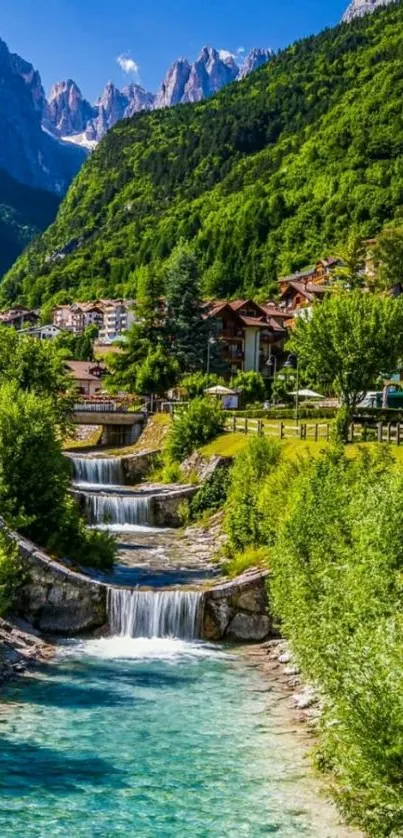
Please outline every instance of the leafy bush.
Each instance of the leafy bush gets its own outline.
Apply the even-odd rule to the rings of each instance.
[[[335,773],[338,783],[337,799],[348,818],[362,826],[369,836],[401,836],[403,827],[403,674],[400,662],[403,658],[403,621],[401,615],[401,573],[403,562],[401,535],[403,524],[403,476],[384,452],[372,456],[364,452],[354,461],[348,461],[342,453],[331,451],[306,467],[294,482],[288,497],[288,507],[280,522],[278,539],[271,551],[273,574],[271,589],[276,610],[306,677],[319,687],[325,707],[321,728],[320,762]]]
[[[207,512],[214,512],[221,508],[225,502],[227,498],[231,477],[229,469],[223,466],[216,469],[212,475],[208,478],[195,495],[190,504],[190,512],[193,520],[199,519]]]
[[[220,404],[215,400],[197,398],[190,403],[188,410],[180,414],[174,421],[170,431],[167,446],[167,452],[172,461],[180,462],[197,448],[205,444],[223,432],[225,423],[225,416]]]
[[[4,616],[13,606],[17,597],[19,588],[24,578],[22,564],[16,547],[4,532],[0,532],[0,616]]]
[[[252,546],[259,546],[261,542],[261,530],[262,516],[258,503],[258,495],[264,479],[279,463],[281,455],[281,446],[275,441],[262,437],[254,437],[249,440],[246,448],[238,456],[231,473],[231,480],[226,507],[225,522],[225,528],[228,538],[228,549],[233,552],[238,552]]]

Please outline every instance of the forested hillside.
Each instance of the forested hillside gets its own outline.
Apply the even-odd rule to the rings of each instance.
[[[24,248],[41,232],[54,221],[60,201],[56,195],[42,190],[33,189],[17,182],[0,168],[0,275],[7,271]]]
[[[235,83],[207,102],[142,114],[119,124],[104,140],[77,177],[61,207],[56,223],[22,256],[4,280],[3,301],[19,298],[34,306],[51,299],[134,293],[137,267],[150,263],[159,269],[181,237],[193,242],[201,263],[205,294],[224,296],[269,289],[277,276],[304,266],[344,242],[349,228],[355,224],[363,236],[373,236],[385,225],[403,216],[403,5],[398,2],[369,16],[297,43],[278,55],[271,63],[243,81]]]

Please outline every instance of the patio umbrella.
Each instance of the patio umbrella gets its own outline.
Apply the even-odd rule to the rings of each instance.
[[[295,391],[290,394],[291,395],[295,397],[311,399],[322,399],[326,398],[322,395],[312,390],[308,389],[300,389],[302,390]]]
[[[233,390],[221,385],[218,385],[205,390],[206,395],[211,395],[222,396],[229,395],[236,395],[237,391]]]

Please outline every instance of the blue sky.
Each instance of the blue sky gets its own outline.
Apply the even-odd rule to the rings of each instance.
[[[298,38],[336,24],[347,4],[347,0],[202,0],[198,3],[185,0],[76,0],[0,0],[0,36],[12,50],[33,63],[40,72],[47,93],[53,82],[71,77],[78,83],[84,95],[92,101],[98,97],[107,81],[112,80],[120,86],[135,77],[135,73],[125,74],[117,64],[117,58],[122,55],[131,58],[130,67],[139,66],[138,80],[149,90],[156,90],[172,60],[181,55],[194,59],[202,45],[207,44],[234,52],[240,48],[247,50],[253,46],[280,48]]]

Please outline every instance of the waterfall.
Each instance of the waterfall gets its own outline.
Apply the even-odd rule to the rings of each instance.
[[[110,588],[108,592],[108,609],[110,628],[113,635],[135,638],[167,638],[171,637],[188,640],[200,638],[201,630],[203,593],[191,591],[165,591],[161,592],[145,591],[136,591],[128,589]]]
[[[120,485],[124,484],[124,479],[121,460],[120,458],[92,458],[88,457],[84,458],[75,457],[71,457],[74,469],[74,480],[78,483],[87,483],[93,485]]]
[[[87,515],[90,524],[132,525],[149,525],[151,521],[151,497],[146,495],[141,496],[137,495],[98,495],[86,494],[85,499]]]

